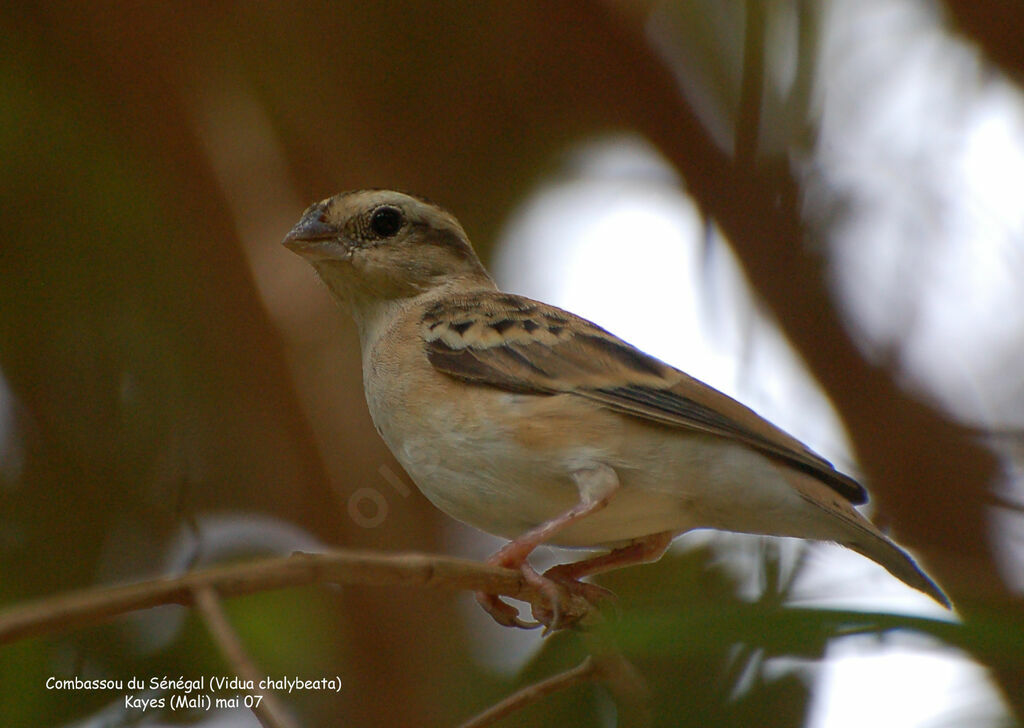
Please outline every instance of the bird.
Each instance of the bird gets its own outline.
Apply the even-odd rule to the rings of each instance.
[[[948,597],[915,561],[855,508],[868,500],[865,488],[808,447],[734,399],[629,344],[594,323],[558,307],[500,290],[477,256],[464,229],[450,212],[422,197],[384,188],[343,192],[309,206],[282,243],[309,262],[328,289],[355,321],[361,348],[362,377],[368,410],[380,436],[426,498],[447,515],[509,541],[487,561],[519,572],[543,597],[530,622],[497,595],[476,593],[476,599],[500,625],[553,629],[571,625],[566,593],[597,603],[608,593],[583,578],[613,569],[659,559],[676,536],[698,528],[836,542],[878,563],[898,579],[950,608]],[[605,550],[599,554],[536,572],[528,556],[541,544]]]

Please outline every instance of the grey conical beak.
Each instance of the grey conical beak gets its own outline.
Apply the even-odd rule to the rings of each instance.
[[[338,227],[324,221],[327,205],[325,201],[313,205],[307,209],[300,220],[285,237],[283,241],[284,246],[296,252],[301,252],[326,241],[338,241],[342,234]]]

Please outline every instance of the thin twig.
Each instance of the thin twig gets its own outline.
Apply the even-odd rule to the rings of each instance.
[[[480,728],[491,725],[506,716],[527,706],[537,702],[548,695],[575,685],[599,679],[601,674],[597,661],[589,655],[576,667],[525,687],[508,696],[498,703],[460,725],[460,728]]]
[[[337,550],[331,552],[311,554],[301,553],[190,572],[175,578],[166,578],[115,587],[102,587],[64,594],[18,605],[0,612],[0,644],[31,637],[62,632],[106,621],[121,614],[166,604],[192,605],[194,590],[205,587],[213,587],[222,598],[316,583],[379,585],[412,585],[449,590],[476,590],[531,601],[538,596],[525,583],[518,572],[463,559],[413,553],[391,554]]]
[[[735,152],[738,163],[749,170],[755,166],[761,129],[765,70],[765,33],[766,19],[762,0],[746,0],[743,67],[739,105],[736,118],[735,141]]]
[[[998,507],[1006,510],[1013,511],[1019,514],[1024,514],[1024,503],[996,492],[990,492],[985,495],[987,500]]]
[[[650,688],[642,674],[609,639],[609,635],[599,630],[590,630],[582,633],[581,637],[584,645],[595,661],[601,680],[612,696],[617,706],[619,728],[646,728],[653,724]]]
[[[249,656],[227,617],[220,599],[214,589],[209,585],[197,587],[193,592],[195,606],[204,621],[211,636],[228,663],[233,667],[237,675],[247,682],[254,684],[258,683],[263,675]],[[271,690],[261,693],[251,710],[264,728],[299,728],[285,707]]]

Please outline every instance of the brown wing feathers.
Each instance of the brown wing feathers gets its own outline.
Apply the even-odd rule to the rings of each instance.
[[[852,479],[834,470],[831,464],[736,401],[614,337],[596,325],[567,312],[518,296],[484,292],[438,302],[424,313],[422,331],[429,360],[437,370],[457,378],[523,393],[548,394],[571,391],[618,412],[666,424],[735,439],[817,477],[855,505],[867,500],[865,490]]]

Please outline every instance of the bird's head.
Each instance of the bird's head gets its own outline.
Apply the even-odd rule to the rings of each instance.
[[[355,311],[369,304],[379,304],[410,297],[444,286],[476,287],[493,285],[457,220],[443,209],[423,199],[390,190],[360,190],[339,194],[310,206],[282,243],[309,261],[332,291]]]

